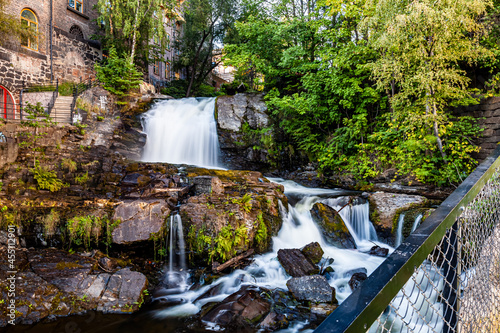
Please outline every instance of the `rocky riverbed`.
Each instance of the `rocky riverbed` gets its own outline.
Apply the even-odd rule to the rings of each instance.
[[[122,115],[111,109],[103,118],[91,112],[86,116],[88,128],[60,125],[44,129],[47,134],[37,143],[37,150],[18,146],[20,135],[25,129],[18,124],[3,124],[0,129],[9,139],[1,144],[0,235],[0,289],[3,300],[15,300],[14,323],[31,324],[41,320],[93,311],[105,313],[133,313],[151,301],[150,296],[163,279],[165,265],[168,261],[166,241],[171,237],[170,219],[177,214],[182,218],[187,260],[193,275],[207,283],[224,274],[249,264],[253,255],[270,251],[273,238],[281,229],[288,202],[282,185],[270,181],[258,171],[211,170],[187,166],[137,162],[145,138],[133,111]],[[271,331],[288,326],[291,319],[318,323],[336,307],[335,289],[324,283],[331,272],[320,267],[328,261],[315,243],[303,248],[287,249],[278,254],[278,260],[291,278],[287,284],[288,290],[245,286],[223,300],[206,304],[198,316],[203,321],[216,322],[222,326],[263,328]],[[222,148],[230,164],[241,168],[267,165],[265,151],[249,149],[256,137],[248,136],[248,130],[264,129],[268,121],[260,95],[219,98],[218,117]],[[392,244],[395,230],[394,224],[401,212],[428,207],[433,203],[421,196],[369,192],[358,200],[370,200],[371,218],[380,237]],[[344,249],[356,249],[355,242],[336,210],[318,202],[310,212],[329,243]],[[302,183],[322,181],[312,170],[298,172],[296,178],[303,178]],[[353,289],[366,277],[366,269],[351,274]],[[0,326],[7,326],[11,312],[5,305],[0,315]],[[15,297],[9,296],[11,277],[6,271],[15,271]],[[9,268],[9,239],[16,254],[14,268]],[[384,256],[388,253],[375,249],[373,254]],[[240,140],[247,140],[245,145],[230,145]],[[243,149],[247,153],[242,160],[237,159]],[[44,172],[34,173],[38,166]],[[194,286],[201,287],[203,283],[196,282]]]

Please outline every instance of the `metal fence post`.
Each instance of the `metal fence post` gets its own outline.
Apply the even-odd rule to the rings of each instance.
[[[20,94],[20,100],[19,104],[20,110],[20,119],[22,122],[23,118],[23,90],[25,89],[21,89]]]
[[[458,313],[459,309],[458,304],[459,297],[458,292],[458,286],[460,270],[458,266],[459,260],[458,256],[459,252],[459,239],[457,236],[460,223],[458,219],[447,232],[449,241],[444,244],[443,248],[443,252],[445,255],[443,266],[444,279],[443,296],[445,299],[443,303],[443,312],[444,322],[443,333],[457,333]]]

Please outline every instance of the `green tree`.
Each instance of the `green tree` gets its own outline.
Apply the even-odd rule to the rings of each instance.
[[[21,24],[19,16],[11,14],[7,12],[6,7],[10,2],[10,0],[0,0],[0,45],[2,45],[12,37],[20,38],[22,39],[35,38],[36,32]]]
[[[164,21],[165,14],[170,11],[173,6],[171,1],[167,0],[99,0],[96,6],[99,13],[98,23],[105,35],[96,35],[103,41],[105,50],[116,49],[118,54],[128,53],[128,60],[132,63],[136,60],[136,56],[139,54],[142,61],[142,66],[145,68],[148,63],[152,52],[156,49],[163,50],[167,44]],[[151,42],[154,40],[158,41],[158,44]]]
[[[119,57],[114,47],[112,47],[109,53],[109,55],[104,64],[96,64],[95,68],[99,81],[102,82],[105,89],[118,96],[119,99],[123,99],[131,89],[138,88],[141,81],[142,73],[137,70],[132,62],[126,57]],[[122,101],[119,101],[118,104],[126,104]]]
[[[238,6],[236,0],[189,0],[184,8],[184,15],[185,21],[182,38],[176,42],[176,46],[180,51],[180,56],[174,67],[185,69],[188,83],[186,97],[192,96],[220,61],[213,62],[213,57],[220,55],[220,48],[224,44],[226,33],[234,24]]]
[[[480,19],[490,4],[489,0],[470,0],[436,1],[424,0],[412,1],[376,0],[371,2],[374,14],[365,21],[372,34],[370,40],[375,49],[380,50],[380,58],[370,66],[378,87],[382,89],[396,83],[397,91],[391,97],[392,108],[398,112],[420,112],[418,120],[432,125],[433,134],[444,163],[448,162],[441,137],[439,126],[448,120],[444,111],[450,105],[471,103],[471,94],[467,88],[470,81],[465,72],[460,66],[461,62],[471,63],[477,60],[479,55],[487,51],[479,43],[480,36],[485,31]]]

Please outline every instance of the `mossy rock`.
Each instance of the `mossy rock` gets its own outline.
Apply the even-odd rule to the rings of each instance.
[[[354,240],[340,214],[334,209],[322,203],[315,203],[311,211],[312,218],[320,228],[327,241],[331,244],[337,247],[342,248],[352,249],[356,248]]]

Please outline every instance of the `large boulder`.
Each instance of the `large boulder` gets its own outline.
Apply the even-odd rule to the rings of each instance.
[[[269,118],[267,114],[267,107],[263,99],[264,94],[237,94],[233,96],[222,96],[217,99],[217,120],[219,128],[223,130],[228,130],[236,132],[240,131],[243,123],[247,122],[251,129],[263,128],[269,125]]]
[[[129,244],[135,242],[148,240],[154,234],[160,231],[164,224],[166,219],[170,213],[169,207],[166,201],[161,198],[156,200],[126,200],[120,203],[115,209],[113,217],[113,221],[120,221],[119,225],[113,230],[112,234],[113,242],[119,244]]]
[[[315,203],[311,211],[311,215],[316,224],[319,226],[326,240],[331,244],[340,248],[355,249],[356,247],[354,240],[340,214],[334,209],[323,203]]]
[[[202,316],[202,321],[216,324],[224,327],[233,326],[238,327],[255,326],[264,319],[271,309],[271,300],[265,296],[270,294],[269,290],[254,286],[247,285],[242,287],[239,291],[230,295]]]
[[[313,242],[308,244],[301,249],[301,251],[307,259],[308,259],[314,264],[318,264],[321,260],[323,256],[324,252],[319,243],[317,242]]]
[[[380,192],[375,192],[369,196],[368,200],[370,205],[370,218],[379,236],[391,244],[395,241],[395,233],[399,216],[403,212],[412,209],[427,206],[429,201],[425,197],[417,195],[400,194]]]
[[[297,277],[307,276],[308,275],[317,274],[319,271],[318,267],[309,260],[306,257],[299,249],[280,249],[278,252],[278,259],[281,264],[285,270],[290,276]]]
[[[303,301],[307,301],[317,303],[336,303],[337,301],[335,295],[335,289],[330,286],[326,278],[320,275],[314,275],[310,276],[305,276],[293,278],[287,281],[287,286],[289,290],[294,296],[298,300]]]
[[[192,260],[207,263],[211,248],[219,249],[211,259],[222,263],[252,248],[257,252],[264,252],[270,248],[272,236],[276,236],[282,224],[280,200],[286,208],[287,200],[283,193],[283,187],[278,184],[269,182],[260,172],[196,169],[188,169],[188,178],[192,181],[194,196],[189,197],[179,209],[185,231],[186,246]]]
[[[36,249],[31,250],[16,248],[15,299],[17,313],[14,320],[15,324],[32,324],[51,315],[66,315],[75,314],[90,310],[119,313],[136,311],[143,302],[143,292],[147,286],[147,278],[141,273],[132,271],[128,268],[122,269],[113,274],[96,270],[97,260],[76,254],[70,254],[65,251],[54,249]],[[9,273],[9,265],[6,247],[0,247],[0,298],[9,299],[8,293],[9,289],[7,278],[14,273]],[[8,322],[0,315],[0,327],[5,326]]]
[[[262,142],[262,137],[265,136],[267,141],[272,140],[272,132],[268,130],[265,134],[261,130],[269,126],[270,121],[267,112],[267,107],[263,99],[264,94],[237,94],[233,96],[222,96],[217,99],[216,110],[219,140],[224,162],[232,167],[232,169],[257,169],[268,165],[268,152]]]

